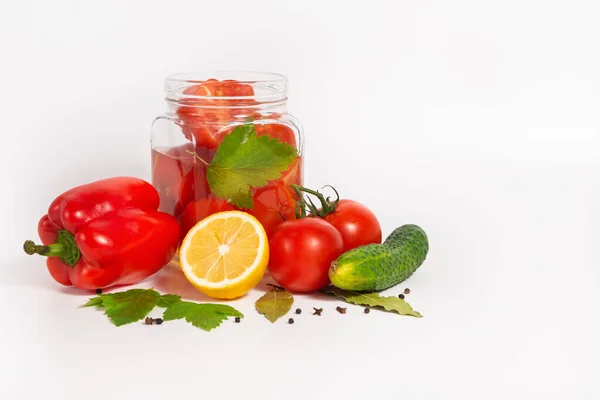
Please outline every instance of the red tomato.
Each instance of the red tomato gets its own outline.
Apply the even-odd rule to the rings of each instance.
[[[213,158],[216,151],[210,149],[196,148],[190,143],[170,149],[165,154],[157,151],[152,151],[152,183],[159,193],[161,201],[160,210],[171,214],[178,218],[188,204],[196,199],[208,197],[209,193],[209,188],[205,177],[207,168],[199,161],[194,159],[195,155],[190,155],[188,151],[195,152],[203,159],[209,163]]]
[[[282,184],[288,186],[295,184],[299,185],[302,180],[302,167],[303,169],[302,161],[302,157],[298,157],[294,162],[289,168],[289,169],[282,174],[281,178],[276,181],[278,184]]]
[[[201,116],[197,115],[194,110],[192,110],[188,107],[180,108],[177,113],[182,121],[181,129],[185,137],[197,146],[212,149],[216,149],[220,143],[217,139],[217,134],[220,129],[218,122],[226,118],[220,116],[213,112],[203,112]]]
[[[292,146],[297,147],[296,138],[293,130],[289,127],[283,124],[274,123],[270,124],[255,124],[255,129],[257,133],[257,136],[267,135],[271,138],[275,138]]]
[[[184,208],[190,203],[198,199],[207,198],[210,194],[210,190],[206,176],[206,166],[192,155],[186,153],[180,156],[185,160],[184,167],[185,174],[182,178],[179,190],[180,205]],[[208,162],[211,162],[216,152],[215,150],[196,147],[189,151],[194,151],[199,157]]]
[[[363,245],[374,243],[381,243],[382,237],[381,227],[374,213],[361,203],[351,200],[344,199],[340,200],[334,212],[325,216],[324,220],[334,226],[341,234],[344,244],[344,252]]]
[[[235,80],[223,80],[217,84],[212,94],[214,96],[240,97],[245,96],[254,96],[254,88],[250,85],[241,83]]]
[[[236,109],[226,107],[233,106],[242,101],[248,102],[248,100],[225,99],[220,101],[218,97],[229,97],[254,96],[253,86],[232,80],[219,81],[215,79],[210,79],[200,84],[188,87],[183,92],[187,95],[200,96],[206,98],[192,98],[181,100],[182,105],[177,109],[177,114],[182,122],[181,128],[186,138],[193,141],[196,146],[212,149],[217,148],[222,136],[218,133],[235,120]]]
[[[275,231],[271,237],[269,243],[270,248],[269,271],[274,280],[280,285],[289,290],[296,292],[310,292],[318,290],[328,285],[330,281],[328,275],[328,271],[331,264],[343,251],[343,242],[341,234],[330,224],[318,218],[304,218],[299,220],[283,222]]]
[[[291,220],[295,219],[295,215],[294,208],[297,197],[291,188],[280,184],[274,184],[258,189],[253,196],[254,202],[254,208],[251,210],[242,210],[256,217],[260,221],[269,237],[273,233],[277,226],[286,220]]]
[[[224,200],[213,197],[205,198],[189,204],[186,206],[179,220],[181,229],[181,240],[183,240],[188,232],[196,223],[213,214],[224,211],[231,211],[235,209],[232,206]]]
[[[275,138],[292,146],[297,147],[295,134],[293,130],[289,127],[283,124],[274,123],[268,124],[263,124],[255,123],[254,125],[257,136],[263,136],[267,135],[271,138]],[[215,140],[220,143],[220,141],[236,127],[234,126],[227,128],[220,132],[216,135]]]

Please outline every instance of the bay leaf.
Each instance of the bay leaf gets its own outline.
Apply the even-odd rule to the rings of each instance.
[[[406,315],[421,318],[422,316],[418,311],[414,311],[413,309],[406,301],[395,296],[382,296],[377,293],[366,293],[344,290],[333,286],[329,286],[322,290],[326,293],[334,295],[343,299],[347,302],[358,305],[381,308],[387,311],[395,312],[401,315]]]
[[[288,313],[292,306],[294,301],[293,295],[285,290],[282,290],[274,287],[267,292],[260,298],[256,301],[255,306],[256,310],[261,314],[265,315],[266,318],[273,323],[278,319]]]

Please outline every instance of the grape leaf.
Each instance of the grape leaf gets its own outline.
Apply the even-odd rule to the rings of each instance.
[[[255,306],[256,310],[261,314],[265,315],[266,318],[273,323],[278,319],[288,313],[292,306],[294,301],[292,294],[284,290],[273,288],[256,301]]]
[[[230,316],[243,318],[243,314],[232,307],[227,305],[217,304],[200,304],[192,302],[180,301],[170,305],[165,311],[163,315],[164,321],[183,319],[195,326],[206,331],[210,330],[217,327]]]
[[[423,316],[418,312],[413,310],[411,306],[406,301],[394,296],[383,297],[376,293],[366,293],[343,290],[333,286],[329,286],[322,290],[326,293],[332,294],[341,298],[350,303],[360,305],[372,307],[379,307],[389,311],[395,312],[401,315],[407,315],[420,318]]]
[[[269,181],[277,179],[290,167],[297,157],[297,152],[296,148],[276,139],[272,139],[268,136],[258,136],[252,123],[238,126],[227,135],[220,144],[212,161],[207,167],[206,177],[212,192],[218,197],[225,199],[231,204],[241,208],[252,209],[254,205],[251,189],[266,186]]]
[[[181,301],[181,296],[172,294],[165,294],[167,295],[162,295],[159,299],[157,303],[157,306],[163,308],[167,308],[171,306],[173,304],[177,302]]]
[[[156,306],[161,296],[159,293],[152,289],[132,289],[127,291],[114,293],[101,294],[92,298],[85,304],[81,307],[98,306],[105,307],[105,314],[114,325],[120,326],[138,321],[147,316],[150,311]]]

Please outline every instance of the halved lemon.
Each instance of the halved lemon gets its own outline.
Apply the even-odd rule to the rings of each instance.
[[[180,259],[181,267],[186,277],[195,288],[209,296],[221,299],[231,299],[239,297],[245,294],[260,282],[268,265],[269,253],[268,240],[264,229],[258,220],[249,214],[239,211],[228,211],[214,214],[197,223],[187,234],[180,248]]]

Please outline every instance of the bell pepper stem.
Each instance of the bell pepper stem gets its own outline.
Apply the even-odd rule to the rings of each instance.
[[[23,248],[26,254],[31,255],[36,254],[48,257],[59,257],[63,262],[72,267],[79,261],[81,255],[74,238],[72,234],[65,230],[61,230],[57,232],[57,238],[55,243],[47,245],[37,245],[31,240],[24,241]]]
[[[66,247],[60,243],[56,243],[45,246],[43,245],[36,245],[32,240],[28,240],[24,242],[23,248],[25,252],[29,255],[38,254],[43,256],[54,257],[60,257],[66,254]]]

